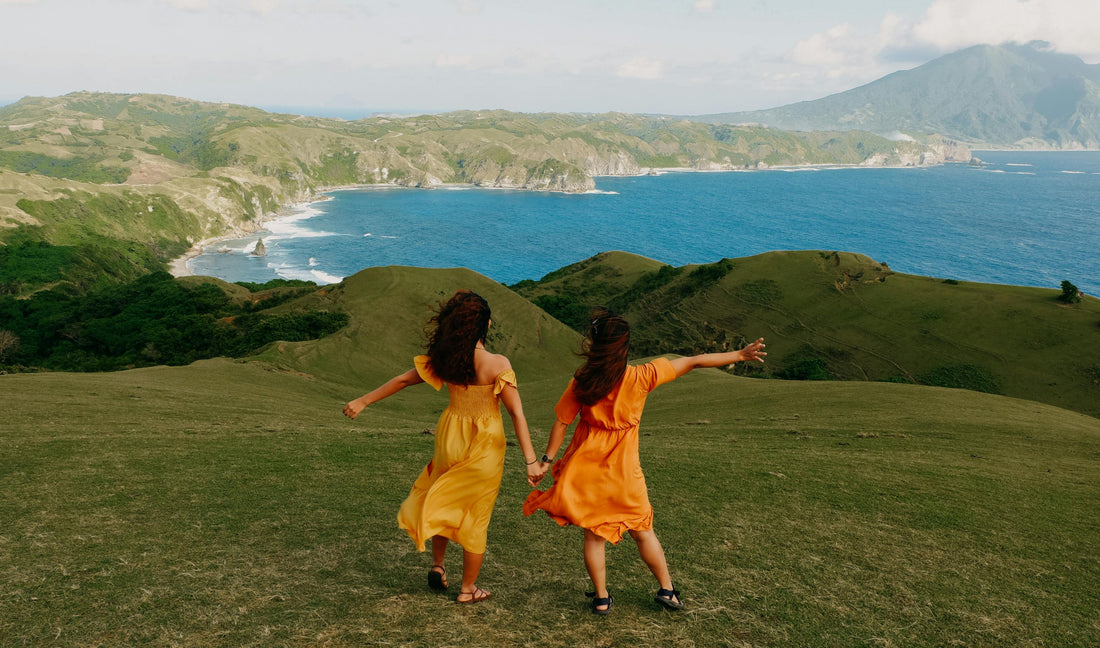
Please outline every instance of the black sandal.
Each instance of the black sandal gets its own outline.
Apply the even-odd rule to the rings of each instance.
[[[655,597],[654,601],[671,610],[678,610],[683,609],[684,605],[680,597],[679,591],[674,589],[667,589],[659,588]]]
[[[435,591],[444,591],[448,588],[448,584],[445,581],[446,570],[442,565],[434,564],[430,569],[428,573],[428,584],[431,589]],[[436,571],[437,568],[442,571]]]
[[[594,614],[601,615],[608,615],[614,603],[613,598],[609,593],[607,597],[596,597],[596,591],[591,592],[586,592],[585,596],[593,599],[591,603],[592,611]],[[607,606],[603,609],[599,609],[599,606]]]

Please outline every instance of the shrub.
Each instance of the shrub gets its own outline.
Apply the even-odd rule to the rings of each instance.
[[[817,350],[808,345],[803,345],[784,357],[781,364],[783,368],[774,374],[779,378],[791,380],[836,380],[835,374],[830,370],[827,358],[823,357]]]
[[[583,333],[587,330],[590,311],[590,306],[586,303],[571,295],[543,295],[532,300],[534,304],[552,316],[576,331]]]
[[[261,283],[242,281],[235,282],[235,284],[246,288],[253,293],[276,288],[291,287],[299,288],[304,287],[308,287],[312,288],[317,286],[316,282],[303,280],[277,278]]]
[[[937,367],[917,377],[919,381],[923,385],[965,389],[987,393],[998,394],[1002,393],[998,378],[988,369],[980,366],[969,364],[961,364]]]
[[[1064,303],[1071,304],[1081,302],[1081,295],[1078,288],[1068,280],[1062,280],[1061,285],[1062,293],[1059,295],[1058,300]]]

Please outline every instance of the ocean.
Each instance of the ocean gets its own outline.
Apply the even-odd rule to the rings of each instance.
[[[918,168],[815,167],[739,172],[668,172],[653,176],[596,178],[596,191],[580,195],[449,186],[430,190],[374,187],[330,192],[331,200],[307,204],[268,224],[265,232],[210,245],[188,264],[192,272],[233,281],[263,282],[280,277],[331,283],[373,266],[467,267],[505,284],[538,277],[606,250],[624,250],[674,265],[705,263],[777,250],[838,250],[865,254],[899,272],[968,281],[1056,288],[1067,279],[1089,294],[1100,295],[1100,152],[976,151],[984,165],[953,164]],[[263,258],[247,254],[261,236],[269,253]]]

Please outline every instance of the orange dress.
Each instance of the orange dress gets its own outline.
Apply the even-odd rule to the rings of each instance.
[[[398,526],[407,531],[420,551],[425,551],[425,544],[432,536],[441,535],[458,543],[467,551],[477,554],[485,552],[488,525],[502,479],[506,443],[499,403],[499,394],[507,385],[516,386],[516,377],[511,369],[498,375],[491,385],[447,385],[450,401],[437,422],[433,457],[416,481],[398,513]],[[438,390],[445,384],[432,370],[428,356],[422,355],[413,359],[420,378]]]
[[[580,412],[581,419],[563,456],[552,468],[553,486],[547,490],[531,492],[524,503],[524,515],[530,515],[541,508],[560,525],[574,525],[587,529],[613,543],[618,543],[627,530],[651,530],[653,514],[639,457],[639,423],[647,396],[657,386],[675,379],[676,373],[669,359],[659,358],[652,362],[638,366],[628,366],[621,382],[602,400],[591,406],[582,406],[574,396],[575,381],[571,381],[555,408],[556,420],[568,426]]]

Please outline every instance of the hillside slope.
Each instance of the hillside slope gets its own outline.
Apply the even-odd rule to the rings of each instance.
[[[777,128],[797,130],[865,130],[886,135],[899,132],[908,134],[937,133],[966,142],[972,146],[1011,146],[1025,148],[1100,149],[1100,65],[1088,65],[1077,57],[1050,52],[1041,44],[993,46],[979,45],[949,54],[910,70],[899,71],[865,85],[826,97],[766,110],[702,116],[696,119],[711,123],[761,123]]]
[[[733,348],[759,336],[766,337],[770,354],[766,367],[737,369],[788,378],[909,382],[967,388],[1036,400],[1098,416],[1100,412],[1100,300],[1090,297],[1072,306],[1056,301],[1057,290],[957,282],[897,273],[867,257],[846,252],[777,252],[705,265],[676,268],[624,253],[602,254],[550,274],[540,282],[522,282],[513,288],[578,330],[583,330],[589,306],[603,303],[621,312],[633,323],[632,344],[637,355],[671,352],[686,354]]]
[[[373,381],[408,370],[414,356],[424,352],[426,324],[437,306],[460,289],[471,290],[485,297],[492,310],[492,323],[487,342],[489,348],[510,358],[522,383],[537,380],[567,381],[575,362],[574,353],[579,350],[581,336],[500,284],[465,268],[442,270],[390,266],[367,269],[345,279],[339,284],[322,288],[311,295],[288,303],[273,310],[335,310],[348,313],[349,324],[338,332],[316,341],[275,344],[256,358],[305,374],[364,388]]]

